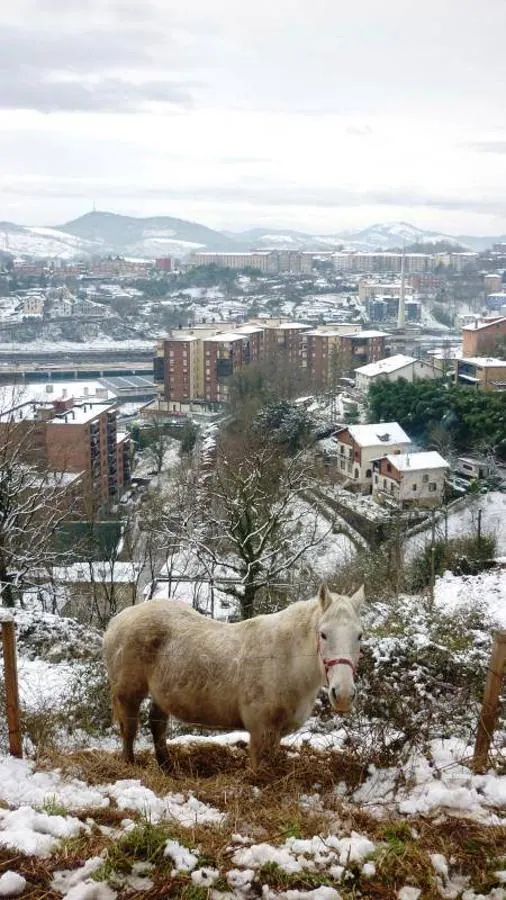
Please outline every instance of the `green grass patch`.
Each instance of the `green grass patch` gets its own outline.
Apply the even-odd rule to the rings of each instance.
[[[286,889],[311,890],[320,886],[333,886],[335,880],[322,873],[304,872],[287,872],[285,869],[274,862],[267,862],[258,870],[258,878],[261,884],[268,884],[272,889]]]

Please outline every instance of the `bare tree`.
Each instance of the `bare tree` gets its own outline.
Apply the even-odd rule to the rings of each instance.
[[[198,472],[187,470],[178,496],[178,514],[165,511],[162,522],[166,543],[176,541],[193,555],[199,572],[237,601],[243,618],[251,618],[255,613],[259,593],[275,585],[288,584],[295,567],[302,564],[333,530],[333,523],[321,517],[317,503],[308,493],[313,481],[313,464],[300,454],[286,458],[279,447],[248,432],[240,438],[227,438],[218,447],[214,468]]]
[[[155,416],[146,430],[148,435],[149,443],[145,451],[157,474],[161,472],[163,467],[165,454],[167,447],[167,439],[164,430],[163,422]]]
[[[49,471],[39,457],[39,446],[40,434],[35,423],[15,421],[8,411],[4,410],[0,417],[0,583],[3,606],[15,606],[16,591],[35,583],[39,571],[62,561],[67,553],[57,547],[57,536],[63,526],[71,517],[79,502],[78,489],[79,477],[67,473]]]

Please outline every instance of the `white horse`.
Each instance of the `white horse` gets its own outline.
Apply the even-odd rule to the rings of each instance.
[[[104,656],[111,685],[113,714],[120,724],[125,761],[134,762],[133,747],[137,729],[140,703],[149,695],[152,701],[149,719],[157,761],[164,770],[171,769],[165,736],[168,715],[172,715],[187,723],[226,729],[246,729],[250,734],[250,755],[253,768],[269,760],[278,752],[281,736],[299,728],[309,716],[320,687],[326,686],[332,707],[338,712],[349,712],[355,692],[354,678],[360,651],[361,629],[359,614],[364,598],[363,586],[351,597],[334,594],[323,584],[317,596],[310,600],[297,602],[278,612],[235,623],[221,623],[205,617],[177,601],[153,600],[125,609],[112,619],[104,636]]]

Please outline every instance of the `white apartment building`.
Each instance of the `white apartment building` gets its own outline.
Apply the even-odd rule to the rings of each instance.
[[[427,452],[407,453],[395,455],[390,454],[373,462],[373,495],[379,500],[385,495],[390,497],[403,507],[415,506],[430,507],[440,505],[444,496],[445,476],[450,465],[436,450]]]
[[[401,454],[407,452],[412,441],[397,422],[384,423],[351,425],[341,429],[334,436],[338,446],[337,466],[339,475],[345,479],[350,479],[359,484],[364,491],[372,489],[373,461],[390,454]]]
[[[355,370],[356,386],[359,390],[365,393],[369,390],[371,384],[381,381],[396,381],[402,378],[412,383],[415,379],[433,379],[439,373],[432,361],[425,361],[401,354],[397,354],[360,367]]]

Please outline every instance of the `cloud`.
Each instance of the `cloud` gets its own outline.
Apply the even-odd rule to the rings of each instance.
[[[237,185],[216,185],[194,184],[180,187],[156,185],[137,182],[121,183],[108,183],[90,178],[85,180],[52,178],[40,179],[22,179],[0,182],[0,189],[5,195],[24,196],[38,195],[46,197],[83,199],[99,195],[102,203],[118,200],[138,201],[142,198],[147,201],[195,201],[222,204],[242,204],[254,207],[273,208],[319,208],[323,210],[345,208],[349,209],[365,207],[426,208],[442,211],[458,211],[483,214],[504,214],[506,207],[506,198],[477,199],[471,196],[458,198],[443,195],[432,195],[414,190],[385,189],[357,190],[337,188],[306,188],[288,184],[278,186],[265,184],[251,179],[249,184],[244,182]]]
[[[154,30],[123,27],[116,30],[103,27],[69,31],[64,28],[48,32],[12,26],[0,29],[0,109],[31,109],[47,113],[59,111],[90,112],[132,112],[140,110],[148,103],[169,103],[187,107],[192,105],[196,79],[184,75],[184,68],[191,56],[185,57],[175,39]]]
[[[485,140],[481,141],[466,142],[460,146],[480,153],[491,153],[503,155],[506,154],[506,140]]]
[[[373,128],[368,124],[366,123],[362,125],[357,124],[353,124],[349,125],[346,129],[347,134],[354,136],[358,136],[363,137],[369,136],[373,134]]]
[[[117,113],[139,111],[148,103],[174,104],[187,107],[192,106],[192,93],[183,86],[161,81],[151,81],[140,84],[136,84],[120,78],[104,78],[96,84],[88,84],[74,80],[70,81],[38,81],[33,77],[7,78],[0,76],[0,109],[30,109],[45,113],[68,111],[73,112]]]

